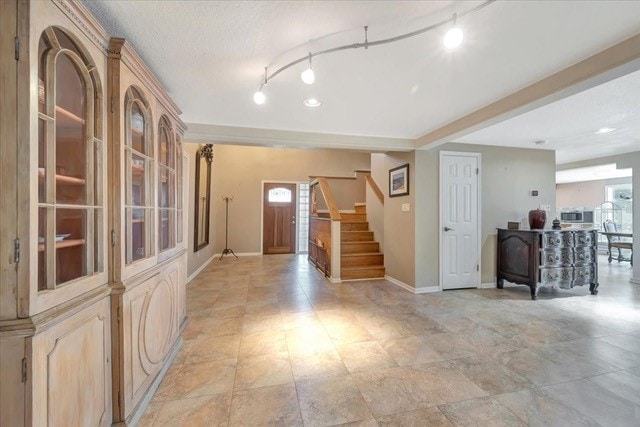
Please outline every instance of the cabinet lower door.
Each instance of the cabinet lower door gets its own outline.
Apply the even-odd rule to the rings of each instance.
[[[32,358],[31,356],[32,389],[33,395],[31,401],[32,426],[107,426],[111,424],[111,385],[109,300],[107,296],[65,319],[31,338]]]

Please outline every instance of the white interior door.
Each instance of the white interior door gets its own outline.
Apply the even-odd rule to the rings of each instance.
[[[479,167],[480,155],[476,153],[462,153],[440,152],[440,268],[442,289],[474,288],[480,285],[480,275],[479,271],[480,259],[479,236]]]

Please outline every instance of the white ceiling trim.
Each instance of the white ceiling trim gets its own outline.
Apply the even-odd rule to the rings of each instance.
[[[185,134],[184,141],[207,143],[243,145],[253,145],[270,146],[280,148],[325,149],[346,149],[372,151],[411,151],[415,149],[413,140],[409,139],[366,136],[333,134],[308,132],[268,129],[215,125],[195,123],[187,123],[188,129]]]

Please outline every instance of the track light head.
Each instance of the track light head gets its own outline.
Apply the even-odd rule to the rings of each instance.
[[[262,90],[261,90],[254,92],[253,98],[254,102],[258,105],[262,105],[265,104],[266,100],[266,97]]]
[[[459,27],[455,27],[448,30],[443,39],[443,43],[446,48],[451,49],[458,47],[462,43],[464,36],[463,31]]]
[[[315,75],[312,69],[308,67],[308,69],[302,72],[301,75],[301,80],[306,84],[310,85],[314,83],[315,81]]]

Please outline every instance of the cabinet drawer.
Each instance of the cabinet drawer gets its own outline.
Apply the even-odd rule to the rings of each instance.
[[[575,267],[574,276],[574,285],[580,285],[586,284],[592,282],[595,273],[593,265],[586,265],[588,266]]]
[[[595,237],[595,233],[588,231],[575,231],[574,234],[575,246],[592,246],[595,241],[596,241]]]
[[[595,262],[596,258],[595,251],[589,247],[583,248],[576,248],[574,252],[574,265],[579,266],[585,265],[589,265]]]
[[[543,249],[564,248],[573,246],[573,234],[566,232],[545,232],[543,235]]]
[[[540,280],[541,284],[546,285],[557,285],[563,288],[570,288],[573,277],[573,267],[561,267],[559,268],[541,268],[540,273]]]
[[[545,267],[554,267],[571,266],[574,261],[573,251],[570,249],[547,249],[542,251],[541,256],[541,265]]]

